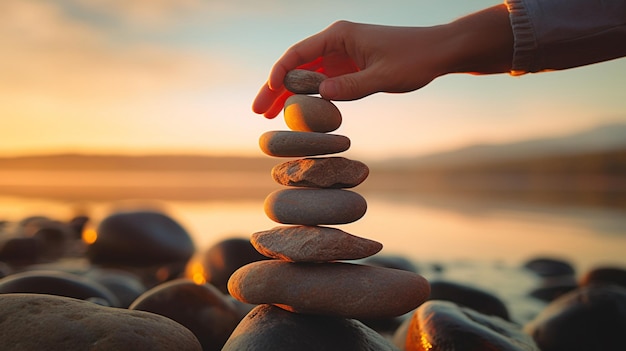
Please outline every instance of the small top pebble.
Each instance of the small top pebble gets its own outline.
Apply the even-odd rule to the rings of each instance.
[[[286,89],[295,94],[319,94],[319,86],[321,82],[327,78],[327,76],[321,73],[302,69],[295,69],[287,73],[283,81]]]

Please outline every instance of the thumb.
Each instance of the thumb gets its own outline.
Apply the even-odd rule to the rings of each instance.
[[[367,70],[356,72],[325,79],[320,85],[319,89],[322,97],[328,100],[354,100],[362,98],[378,91],[376,87],[376,81]]]

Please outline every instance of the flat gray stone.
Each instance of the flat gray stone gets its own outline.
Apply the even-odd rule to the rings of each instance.
[[[295,69],[287,72],[283,81],[286,89],[296,94],[319,94],[319,84],[328,77],[322,73],[301,69]]]
[[[292,130],[297,131],[326,133],[331,132],[339,128],[342,122],[342,117],[338,108],[330,101],[317,97],[306,95],[292,95],[285,101],[284,110],[284,119],[288,127]]]
[[[367,203],[362,196],[352,191],[339,189],[281,189],[273,192],[266,197],[264,204],[265,213],[273,221],[284,224],[319,225],[345,224],[353,222],[361,218],[367,210]]]
[[[295,262],[325,262],[339,260],[351,260],[364,258],[375,254],[381,250],[383,245],[378,242],[350,234],[335,228],[315,226],[280,226],[270,230],[254,233],[251,238],[251,243],[259,252],[268,257]]]
[[[341,157],[328,157],[326,158],[308,158],[289,161],[277,165],[272,169],[271,174],[274,180],[281,185],[301,187],[332,188],[352,188],[362,183],[369,176],[369,169],[364,163],[357,161]]]
[[[350,139],[345,136],[332,134],[310,132],[288,131],[270,131],[261,135],[259,141],[259,145],[262,151],[269,156],[282,157],[298,157],[313,156],[331,154],[342,152],[348,150],[350,146]]]
[[[428,282],[420,275],[407,271],[339,262],[325,263],[295,263],[278,260],[267,260],[249,264],[236,271],[229,280],[228,289],[232,296],[243,302],[255,304],[273,304],[292,312],[336,316],[348,318],[384,318],[402,315],[414,309],[428,298],[430,290]]]

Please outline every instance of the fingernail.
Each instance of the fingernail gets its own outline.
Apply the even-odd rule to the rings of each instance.
[[[327,79],[322,82],[320,86],[320,93],[323,97],[328,99],[332,99],[336,97],[338,91],[336,82]]]

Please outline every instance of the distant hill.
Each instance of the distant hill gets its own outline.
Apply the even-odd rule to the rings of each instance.
[[[358,192],[384,192],[390,194],[432,194],[479,199],[498,199],[571,205],[575,204],[626,208],[626,124],[614,124],[560,137],[533,139],[505,144],[475,145],[455,150],[419,157],[368,162],[371,172],[367,180],[357,188]],[[201,199],[219,196],[223,198],[261,197],[278,187],[269,176],[270,168],[286,160],[267,156],[253,157],[238,157],[191,155],[155,155],[141,156],[65,154],[57,155],[0,158],[0,177],[4,169],[5,184],[0,183],[0,195],[45,196],[69,198],[103,198],[120,195],[112,192],[114,182],[119,182],[123,196]],[[77,185],[49,186],[58,175],[46,171],[112,171],[105,184],[84,185],[84,179]],[[11,177],[32,177],[32,172],[45,181],[38,186],[18,181]],[[134,175],[116,171],[139,171]],[[128,182],[138,177],[146,182]],[[141,171],[146,171],[150,174],[147,178]],[[162,179],[162,183],[155,183],[155,179]]]
[[[0,158],[0,169],[43,170],[83,170],[106,171],[124,170],[129,171],[134,170],[157,171],[255,171],[264,170],[268,173],[270,168],[278,163],[275,158],[265,157],[240,157],[193,155],[148,155],[144,156],[122,155],[94,155],[72,154],[63,154],[59,155],[28,156],[5,158]]]
[[[614,123],[575,133],[569,135],[554,137],[537,138],[515,142],[498,144],[477,144],[458,149],[416,157],[408,158],[389,159],[374,165],[379,168],[404,170],[466,165],[473,164],[479,164],[526,159],[541,158],[552,156],[562,156],[580,154],[601,153],[607,151],[626,149],[626,123]]]

